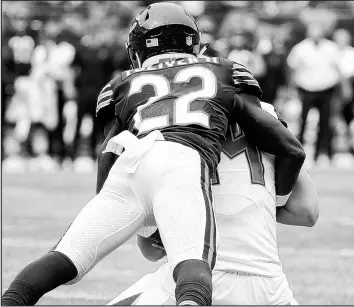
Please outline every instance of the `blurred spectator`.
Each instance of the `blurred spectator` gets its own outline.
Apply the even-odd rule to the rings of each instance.
[[[15,76],[14,73],[14,62],[11,50],[7,44],[3,44],[1,47],[2,52],[1,71],[1,121],[2,125],[1,134],[1,139],[3,140],[5,135],[4,133],[7,127],[5,120],[5,116],[9,99],[13,93],[13,85]],[[1,149],[2,153],[4,153],[3,149],[3,142],[1,142]],[[4,159],[4,154],[0,155],[2,160]]]
[[[115,69],[113,61],[113,58],[104,42],[99,40],[99,32],[97,37],[87,36],[89,35],[83,37],[77,51],[73,64],[78,73],[76,81],[77,95],[77,109],[78,107],[77,120],[75,130],[72,157],[74,159],[81,155],[87,155],[93,159],[96,159],[96,149],[98,142],[102,129],[99,129],[97,121],[95,121],[95,115],[97,99],[99,93],[103,86],[110,80]],[[92,128],[89,134],[88,152],[84,153],[81,149],[80,142],[82,139],[80,132],[81,125],[85,115],[90,116],[92,123]]]
[[[209,45],[204,54],[206,56],[216,57],[218,54],[216,43],[215,32],[215,23],[211,16],[206,15],[202,15],[196,20],[199,27],[200,32],[202,33],[201,36],[201,50],[206,44],[210,44]]]
[[[344,79],[343,92],[341,96],[342,100],[341,107],[341,113],[343,117],[348,128],[346,130],[349,135],[348,140],[349,149],[352,154],[354,154],[354,145],[352,141],[354,137],[354,132],[352,136],[350,134],[350,126],[353,121],[354,117],[354,99],[353,95],[354,89],[354,49],[351,45],[351,36],[348,30],[342,29],[338,29],[334,32],[333,37],[334,41],[338,44],[339,60],[339,64],[343,74]]]
[[[302,104],[301,122],[300,127],[299,140],[304,144],[304,135],[308,113],[312,107],[318,108],[320,115],[316,147],[314,158],[322,165],[327,165],[332,155],[331,145],[332,131],[330,124],[331,112],[331,105],[334,97],[335,91],[341,80],[341,75],[338,64],[338,51],[335,43],[325,38],[325,29],[322,23],[315,21],[308,24],[307,31],[308,37],[293,48],[290,53],[287,59],[287,63],[291,70],[291,84],[296,87]]]
[[[13,55],[14,63],[14,72],[16,77],[21,76],[28,76],[31,68],[31,60],[33,51],[35,46],[35,42],[33,38],[27,33],[27,26],[28,26],[26,21],[20,18],[13,20],[13,27],[15,32],[13,36],[8,40],[8,45],[11,49]]]
[[[259,78],[265,77],[267,70],[266,64],[262,54],[256,49],[257,43],[257,39],[254,32],[248,31],[243,31],[237,32],[235,31],[232,35],[229,40],[229,50],[228,59],[239,63],[247,67],[256,79],[261,79]]]
[[[32,58],[33,76],[42,81],[52,85],[50,87],[50,92],[47,92],[46,104],[52,101],[51,106],[53,123],[50,127],[47,125],[49,140],[49,153],[58,160],[61,164],[67,155],[63,134],[65,126],[64,109],[65,102],[75,99],[74,77],[74,73],[71,66],[76,52],[75,48],[69,43],[59,38],[62,31],[62,25],[59,20],[50,20],[45,26],[40,38],[40,41],[35,50]]]
[[[224,38],[227,45],[226,54],[223,55],[229,59],[229,60],[237,62],[246,66],[256,78],[262,78],[266,73],[266,67],[264,59],[261,53],[257,49],[257,45],[259,41],[258,32],[257,30],[259,22],[256,16],[253,14],[235,10],[226,16],[220,30],[220,35]]]
[[[264,60],[266,69],[266,73],[259,77],[257,79],[263,91],[263,100],[269,103],[274,104],[275,101],[280,88],[281,87],[285,86],[286,82],[286,59],[285,38],[288,29],[285,27],[281,27],[263,23],[259,28],[262,30],[268,29],[267,31],[259,32],[259,40],[257,46],[257,50]],[[274,27],[277,27],[277,31],[274,31]]]
[[[11,102],[11,98],[15,91],[15,83],[18,78],[21,78],[29,75],[31,67],[31,58],[35,45],[35,41],[28,33],[28,25],[26,21],[22,16],[18,16],[15,18],[9,18],[6,14],[2,21],[2,25],[5,32],[2,36],[2,81],[1,79],[2,87],[2,103],[1,122],[6,124],[3,128],[11,128],[17,123],[8,123],[7,120],[6,113]],[[6,136],[2,132],[2,137]]]
[[[2,145],[6,156],[12,156],[19,171],[29,162],[30,170],[53,170],[52,157],[59,162],[74,160],[74,170],[85,169],[79,162],[85,160],[92,166],[102,139],[102,130],[95,119],[96,97],[105,83],[122,71],[130,68],[124,44],[132,18],[145,6],[157,1],[137,1],[4,1],[2,8],[2,124]],[[333,121],[333,128],[337,133],[333,141],[336,150],[348,147],[348,126],[350,125],[354,142],[353,102],[350,96],[349,80],[354,87],[352,49],[348,32],[341,30],[335,32],[334,39],[337,43],[338,60],[348,83],[340,88],[336,68],[328,63],[335,60],[328,50],[333,49],[321,33],[319,39],[307,39],[294,48],[288,59],[289,64],[294,62],[296,67],[293,71],[294,84],[299,90],[299,98],[306,97],[301,104],[296,96],[289,97],[288,88],[280,88],[286,81],[285,68],[289,51],[306,37],[305,24],[320,22],[326,34],[334,27],[334,18],[318,6],[329,7],[341,14],[341,27],[352,29],[354,7],[350,1],[315,2],[311,1],[208,1],[179,1],[196,19],[202,33],[201,46],[210,43],[204,55],[226,57],[244,64],[255,75],[263,90],[263,99],[271,103],[275,100],[282,112],[291,118],[290,129],[301,130],[302,140],[308,111],[313,106],[320,109],[321,121],[316,156],[331,156],[330,144],[332,131],[328,126],[328,118],[342,111],[344,120],[338,116]],[[314,122],[307,126],[307,135],[313,134],[317,127]],[[307,43],[312,54],[302,50]],[[339,139],[338,130],[346,136]],[[305,8],[317,6],[313,11]],[[299,119],[302,103],[302,119]],[[9,159],[4,165],[10,166]],[[25,163],[19,161],[22,156]]]
[[[247,67],[259,83],[263,91],[263,99],[270,103],[274,102],[278,88],[284,83],[284,69],[283,65],[284,50],[275,44],[271,26],[265,23],[259,26],[259,22],[255,16],[244,13],[237,13],[235,12],[231,15],[235,18],[231,21],[228,17],[226,20],[232,22],[232,25],[223,24],[223,26],[230,36],[226,37],[227,47],[226,57],[230,60],[240,63]]]

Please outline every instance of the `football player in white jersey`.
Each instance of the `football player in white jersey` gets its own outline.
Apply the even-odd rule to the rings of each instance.
[[[220,242],[216,264],[213,274],[213,305],[297,305],[282,268],[278,253],[276,229],[276,222],[293,225],[312,226],[316,223],[318,216],[318,201],[316,191],[312,182],[306,171],[302,170],[290,198],[284,206],[276,202],[274,178],[275,167],[274,162],[274,156],[261,152],[255,147],[248,143],[246,136],[236,127],[230,129],[229,137],[224,145],[223,153],[218,167],[219,175],[218,182],[213,186],[214,204],[217,223],[220,235]],[[111,301],[108,305],[167,305],[174,304],[174,294],[175,284],[168,272],[168,266],[165,262],[158,270],[145,276]],[[138,244],[145,257],[151,261],[156,261],[165,256],[165,252],[158,239],[158,230],[148,238],[138,235]],[[262,102],[262,108],[282,120],[272,105]],[[148,229],[144,236],[151,234],[156,229]]]

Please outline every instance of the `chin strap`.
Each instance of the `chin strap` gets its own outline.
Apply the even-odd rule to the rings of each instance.
[[[198,57],[199,56],[202,56],[209,47],[210,45],[210,43],[206,43],[203,47],[199,53]]]
[[[143,67],[142,66],[142,65],[137,53],[135,54],[139,68]]]

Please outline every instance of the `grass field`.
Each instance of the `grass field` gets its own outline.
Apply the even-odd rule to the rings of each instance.
[[[354,304],[354,171],[330,170],[310,173],[317,187],[320,199],[321,211],[320,219],[314,228],[304,228],[279,225],[278,232],[281,258],[291,287],[299,304],[334,304],[339,305]],[[33,174],[3,175],[2,184],[2,292],[6,289],[13,278],[23,267],[48,251],[56,243],[80,209],[94,194],[95,174],[83,174],[61,173],[59,174]],[[63,305],[71,304],[86,305],[105,304],[117,294],[145,273],[153,270],[158,265],[149,263],[140,254],[132,239],[119,249],[106,258],[76,286],[62,287],[48,294],[40,300],[39,304],[48,305],[52,304]]]

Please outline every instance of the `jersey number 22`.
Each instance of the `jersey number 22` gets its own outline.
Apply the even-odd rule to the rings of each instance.
[[[198,90],[187,93],[176,98],[174,102],[173,114],[171,123],[169,114],[164,114],[164,108],[159,108],[152,117],[142,119],[142,111],[148,108],[154,108],[154,104],[170,95],[171,93],[171,85],[167,78],[162,75],[152,74],[142,74],[132,79],[128,97],[141,92],[143,87],[151,84],[154,88],[155,95],[149,98],[145,104],[139,106],[134,117],[134,126],[139,131],[138,135],[156,129],[160,129],[172,125],[186,125],[195,124],[210,128],[209,115],[201,110],[190,110],[190,103],[195,100],[204,98],[209,99],[215,97],[217,90],[217,81],[213,72],[206,67],[196,66],[181,69],[174,77],[173,83],[186,83],[190,82],[192,78],[200,78],[202,81],[202,87]]]

